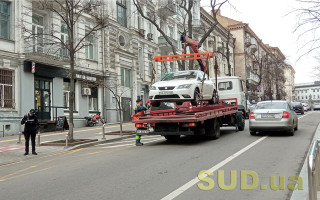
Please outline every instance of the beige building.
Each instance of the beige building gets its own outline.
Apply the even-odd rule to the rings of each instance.
[[[246,81],[246,86],[245,91],[249,100],[256,100],[276,99],[284,95],[284,92],[280,91],[281,87],[278,84],[280,77],[274,77],[275,70],[283,69],[285,57],[278,47],[271,47],[263,43],[262,41],[250,27],[248,24],[224,16],[223,17],[219,11],[217,18],[220,24],[229,29],[232,35],[236,38],[235,43],[234,55],[235,65],[235,75],[242,77],[242,79]],[[258,88],[262,88],[259,92]]]
[[[294,68],[290,65],[285,65],[284,69],[284,73],[286,78],[285,77],[286,81],[285,83],[286,99],[288,101],[294,101],[296,99],[295,96],[295,86],[294,82],[295,78],[295,72]]]

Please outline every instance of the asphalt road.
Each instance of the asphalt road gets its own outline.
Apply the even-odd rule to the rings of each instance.
[[[309,112],[303,116],[299,115],[299,130],[295,132],[295,136],[291,137],[284,134],[271,134],[251,136],[248,130],[248,121],[245,131],[236,133],[232,128],[222,128],[220,140],[206,140],[202,138],[184,137],[178,142],[169,142],[159,136],[149,136],[143,137],[144,147],[135,147],[133,138],[83,149],[44,156],[9,165],[0,166],[0,191],[1,199],[13,199],[17,200],[40,199],[76,199],[121,199],[144,199],[148,200],[159,199],[181,199],[185,200],[204,199],[269,199],[289,199],[292,191],[287,188],[293,181],[288,180],[289,176],[298,176],[314,133],[320,120],[320,112]],[[212,170],[214,175],[207,178],[214,181],[214,188],[197,178],[199,171],[208,169]],[[284,189],[274,190],[270,189],[270,176],[276,176],[275,186],[279,185],[279,177],[284,176]],[[250,186],[252,181],[248,171],[257,175],[258,179],[254,178],[253,184],[258,183],[256,188],[254,184],[252,189],[245,190],[244,177],[248,179],[245,183]],[[230,184],[230,171],[235,169],[236,176],[233,180],[229,190],[221,189],[223,181],[226,186]],[[197,184],[201,183],[207,191],[200,190]],[[218,174],[218,170],[224,170],[224,178]],[[241,169],[243,176],[241,180]]]

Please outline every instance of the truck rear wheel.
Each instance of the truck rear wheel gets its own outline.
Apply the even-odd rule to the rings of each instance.
[[[220,125],[217,119],[216,118],[214,119],[207,120],[205,127],[205,133],[208,138],[212,140],[218,139],[220,136]]]
[[[176,141],[180,139],[180,135],[168,135],[164,136],[166,138],[166,140],[171,141]]]

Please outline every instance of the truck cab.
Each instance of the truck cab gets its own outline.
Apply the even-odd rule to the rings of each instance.
[[[241,77],[233,76],[227,76],[225,77],[218,77],[217,79],[218,91],[219,99],[224,99],[237,98],[238,106],[238,110],[243,112],[244,116],[248,116],[249,109],[248,109],[246,97],[243,88],[243,81]],[[213,77],[212,81],[215,82],[215,80]]]

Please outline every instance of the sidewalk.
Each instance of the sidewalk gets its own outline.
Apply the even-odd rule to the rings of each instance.
[[[30,159],[37,157],[29,153],[29,155],[24,157],[24,135],[21,136],[21,142],[22,143],[18,144],[19,138],[18,134],[13,136],[0,137],[0,166],[12,163]],[[124,136],[116,135],[105,135],[106,140],[102,140],[102,126],[97,126],[93,127],[86,127],[78,128],[74,129],[74,139],[98,139],[98,141],[90,144],[91,145],[118,140],[125,139],[123,138],[133,137],[133,135],[122,135]],[[70,147],[67,149],[62,146],[36,146],[36,150],[39,156],[44,156],[52,154],[55,154],[81,147],[87,146],[89,145],[77,145],[79,146]],[[40,134],[40,144],[48,141],[65,140],[67,135],[68,131],[58,131],[54,132],[48,132]],[[111,124],[105,126],[105,133],[116,131],[120,130],[120,124]],[[133,125],[131,122],[123,124],[123,131],[135,131],[134,123]],[[29,148],[31,153],[31,143]],[[37,135],[36,142],[37,142],[38,137]]]
[[[308,156],[306,158],[304,162],[304,164],[300,172],[299,176],[302,177],[303,183],[303,190],[294,190],[290,199],[291,200],[308,200],[309,198],[309,193],[308,188],[309,190],[308,181]],[[309,150],[307,155],[309,154],[311,150],[313,142],[320,138],[320,124],[319,124],[316,131],[311,143]],[[320,199],[319,196],[318,194],[318,199]],[[319,191],[318,192],[319,194]]]

